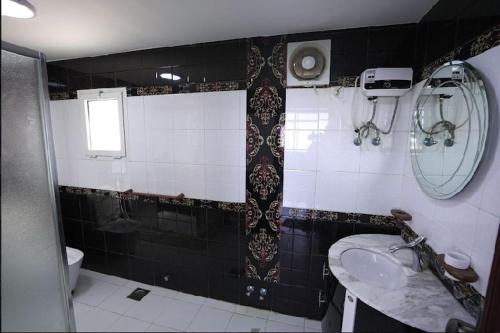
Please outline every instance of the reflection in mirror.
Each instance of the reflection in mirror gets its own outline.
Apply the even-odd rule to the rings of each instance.
[[[479,75],[471,66],[464,62],[454,61],[446,64],[437,69],[425,83],[415,104],[410,135],[410,150],[413,171],[423,191],[432,197],[438,199],[446,199],[455,195],[465,187],[472,177],[481,159],[485,147],[488,124],[488,106],[484,84]]]

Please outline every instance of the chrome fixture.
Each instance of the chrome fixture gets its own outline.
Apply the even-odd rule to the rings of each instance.
[[[35,7],[30,3],[26,0],[2,0],[1,4],[1,8],[2,16],[7,16],[17,18],[31,18],[35,17]]]
[[[419,236],[416,238],[411,242],[403,244],[398,245],[394,245],[389,248],[389,252],[393,253],[401,249],[412,249],[413,260],[412,263],[412,269],[416,272],[422,272],[422,264],[421,266],[422,259],[419,251],[417,247],[417,245],[425,241],[425,237],[423,236]]]
[[[375,133],[375,137],[371,141],[374,146],[380,146],[381,142],[380,134],[386,135],[390,133],[392,129],[394,122],[399,102],[399,95],[395,97],[396,102],[393,111],[391,119],[390,124],[387,130],[383,130],[378,127],[374,122],[375,117],[376,115],[377,97],[368,97],[368,101],[372,102],[372,114],[370,120],[354,130],[357,136],[353,141],[354,145],[359,146],[362,144],[362,140],[368,138],[372,129]]]
[[[246,288],[246,293],[245,293],[247,297],[251,296],[251,295],[255,290],[254,286],[248,285]]]
[[[429,147],[438,143],[433,136],[444,132],[448,132],[448,137],[443,141],[444,147],[452,147],[455,142],[455,131],[460,128],[464,126],[468,122],[469,116],[461,124],[457,125],[445,119],[443,110],[443,106],[444,100],[450,99],[452,95],[443,94],[439,94],[439,112],[440,120],[432,125],[429,129],[424,129],[421,118],[421,109],[417,108],[416,113],[416,118],[417,124],[420,130],[428,136],[423,140],[423,145]],[[446,81],[438,85],[438,87],[445,85],[453,84],[460,88],[460,82],[450,81]]]
[[[259,292],[260,296],[259,295],[259,300],[262,301],[264,300],[265,296],[267,296],[267,289],[265,288],[260,288]]]

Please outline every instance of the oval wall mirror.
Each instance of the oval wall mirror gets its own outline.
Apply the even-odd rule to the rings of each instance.
[[[436,199],[444,199],[451,198],[462,190],[472,178],[481,160],[485,147],[488,128],[488,106],[485,86],[479,74],[467,63],[460,61],[453,61],[445,64],[433,72],[422,87],[413,112],[410,134],[410,151],[413,172],[419,184],[425,193]]]

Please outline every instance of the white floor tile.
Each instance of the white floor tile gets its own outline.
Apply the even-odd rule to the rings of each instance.
[[[232,317],[227,328],[226,327],[226,332],[250,332],[255,330],[259,330],[260,332],[264,332],[266,324],[266,320],[260,318],[252,317],[247,316],[235,313]]]
[[[204,305],[227,311],[234,312],[236,308],[237,304],[227,302],[219,300],[208,298]]]
[[[121,316],[108,330],[108,332],[143,332],[151,326],[151,323],[146,322],[142,321],[132,318]]]
[[[154,324],[153,324],[145,331],[148,332],[180,332],[180,331],[167,327]]]
[[[75,317],[76,324],[76,328],[78,332],[103,332],[110,328],[113,324],[120,316],[112,312],[107,311],[97,308],[93,307],[76,316]]]
[[[178,296],[179,292],[175,290],[170,289],[156,286],[154,286],[151,292],[154,294],[165,297],[174,298],[175,298]]]
[[[85,269],[81,269],[80,272],[80,276],[84,275],[87,276],[98,279],[102,281],[106,282],[120,286],[122,286],[126,285],[129,281],[129,280],[116,276],[112,275],[109,275],[89,270]]]
[[[259,309],[247,306],[239,305],[237,305],[235,311],[236,313],[248,316],[261,318],[264,319],[268,319],[269,316],[271,311]]]
[[[93,307],[86,304],[73,301],[74,312],[75,314],[75,318],[82,316],[83,314],[93,308]]]
[[[150,293],[144,297],[141,301],[136,302],[130,309],[125,312],[126,316],[149,322],[152,322],[156,318],[169,306],[168,303],[169,302],[166,298],[156,295]]]
[[[202,306],[189,326],[187,331],[194,332],[224,332],[233,314],[234,313],[206,306]]]
[[[269,320],[266,322],[266,326],[265,331],[268,332],[301,332],[305,329],[304,328],[303,326],[296,326],[274,321]]]
[[[100,308],[120,314],[123,314],[138,302],[127,297],[134,289],[126,287],[121,287],[112,294],[103,300],[104,301],[97,306]]]
[[[199,296],[178,292],[175,296],[176,299],[184,301],[201,305],[205,303],[207,299],[207,298]]]
[[[309,319],[306,318],[305,321],[305,327],[308,328],[314,329],[318,331],[318,332],[321,331],[321,321]]]
[[[88,304],[86,305],[96,306],[102,302],[106,298],[115,292],[119,287],[117,286],[86,275],[79,276],[78,282],[73,295],[75,301],[78,302]]]
[[[153,322],[157,324],[169,327],[176,329],[185,331],[191,323],[198,312],[201,306],[197,304],[192,303],[174,299],[169,299],[166,307],[156,318]]]
[[[321,332],[321,322],[304,318],[285,315],[269,311],[188,294],[165,288],[149,285],[83,269],[74,292],[74,307],[77,331],[137,331],[160,332],[191,331],[212,331],[247,332],[254,330],[273,332],[293,332],[298,331]],[[134,301],[126,297],[137,287],[152,291],[140,301]]]
[[[146,284],[139,282],[128,280],[127,284],[124,286],[135,289],[138,288],[146,289],[151,291],[156,288],[155,287],[151,285]]]
[[[278,322],[301,327],[304,327],[305,321],[303,317],[299,317],[282,314],[275,312],[271,311],[269,316],[268,319],[272,321]]]

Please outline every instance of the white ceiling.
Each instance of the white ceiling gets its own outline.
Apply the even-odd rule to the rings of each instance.
[[[417,22],[438,0],[141,0],[29,0],[37,9],[37,15],[33,20],[17,19],[1,16],[2,40],[44,52],[50,60],[64,59],[107,54],[149,48],[180,45],[255,36],[275,35],[279,34]]]

